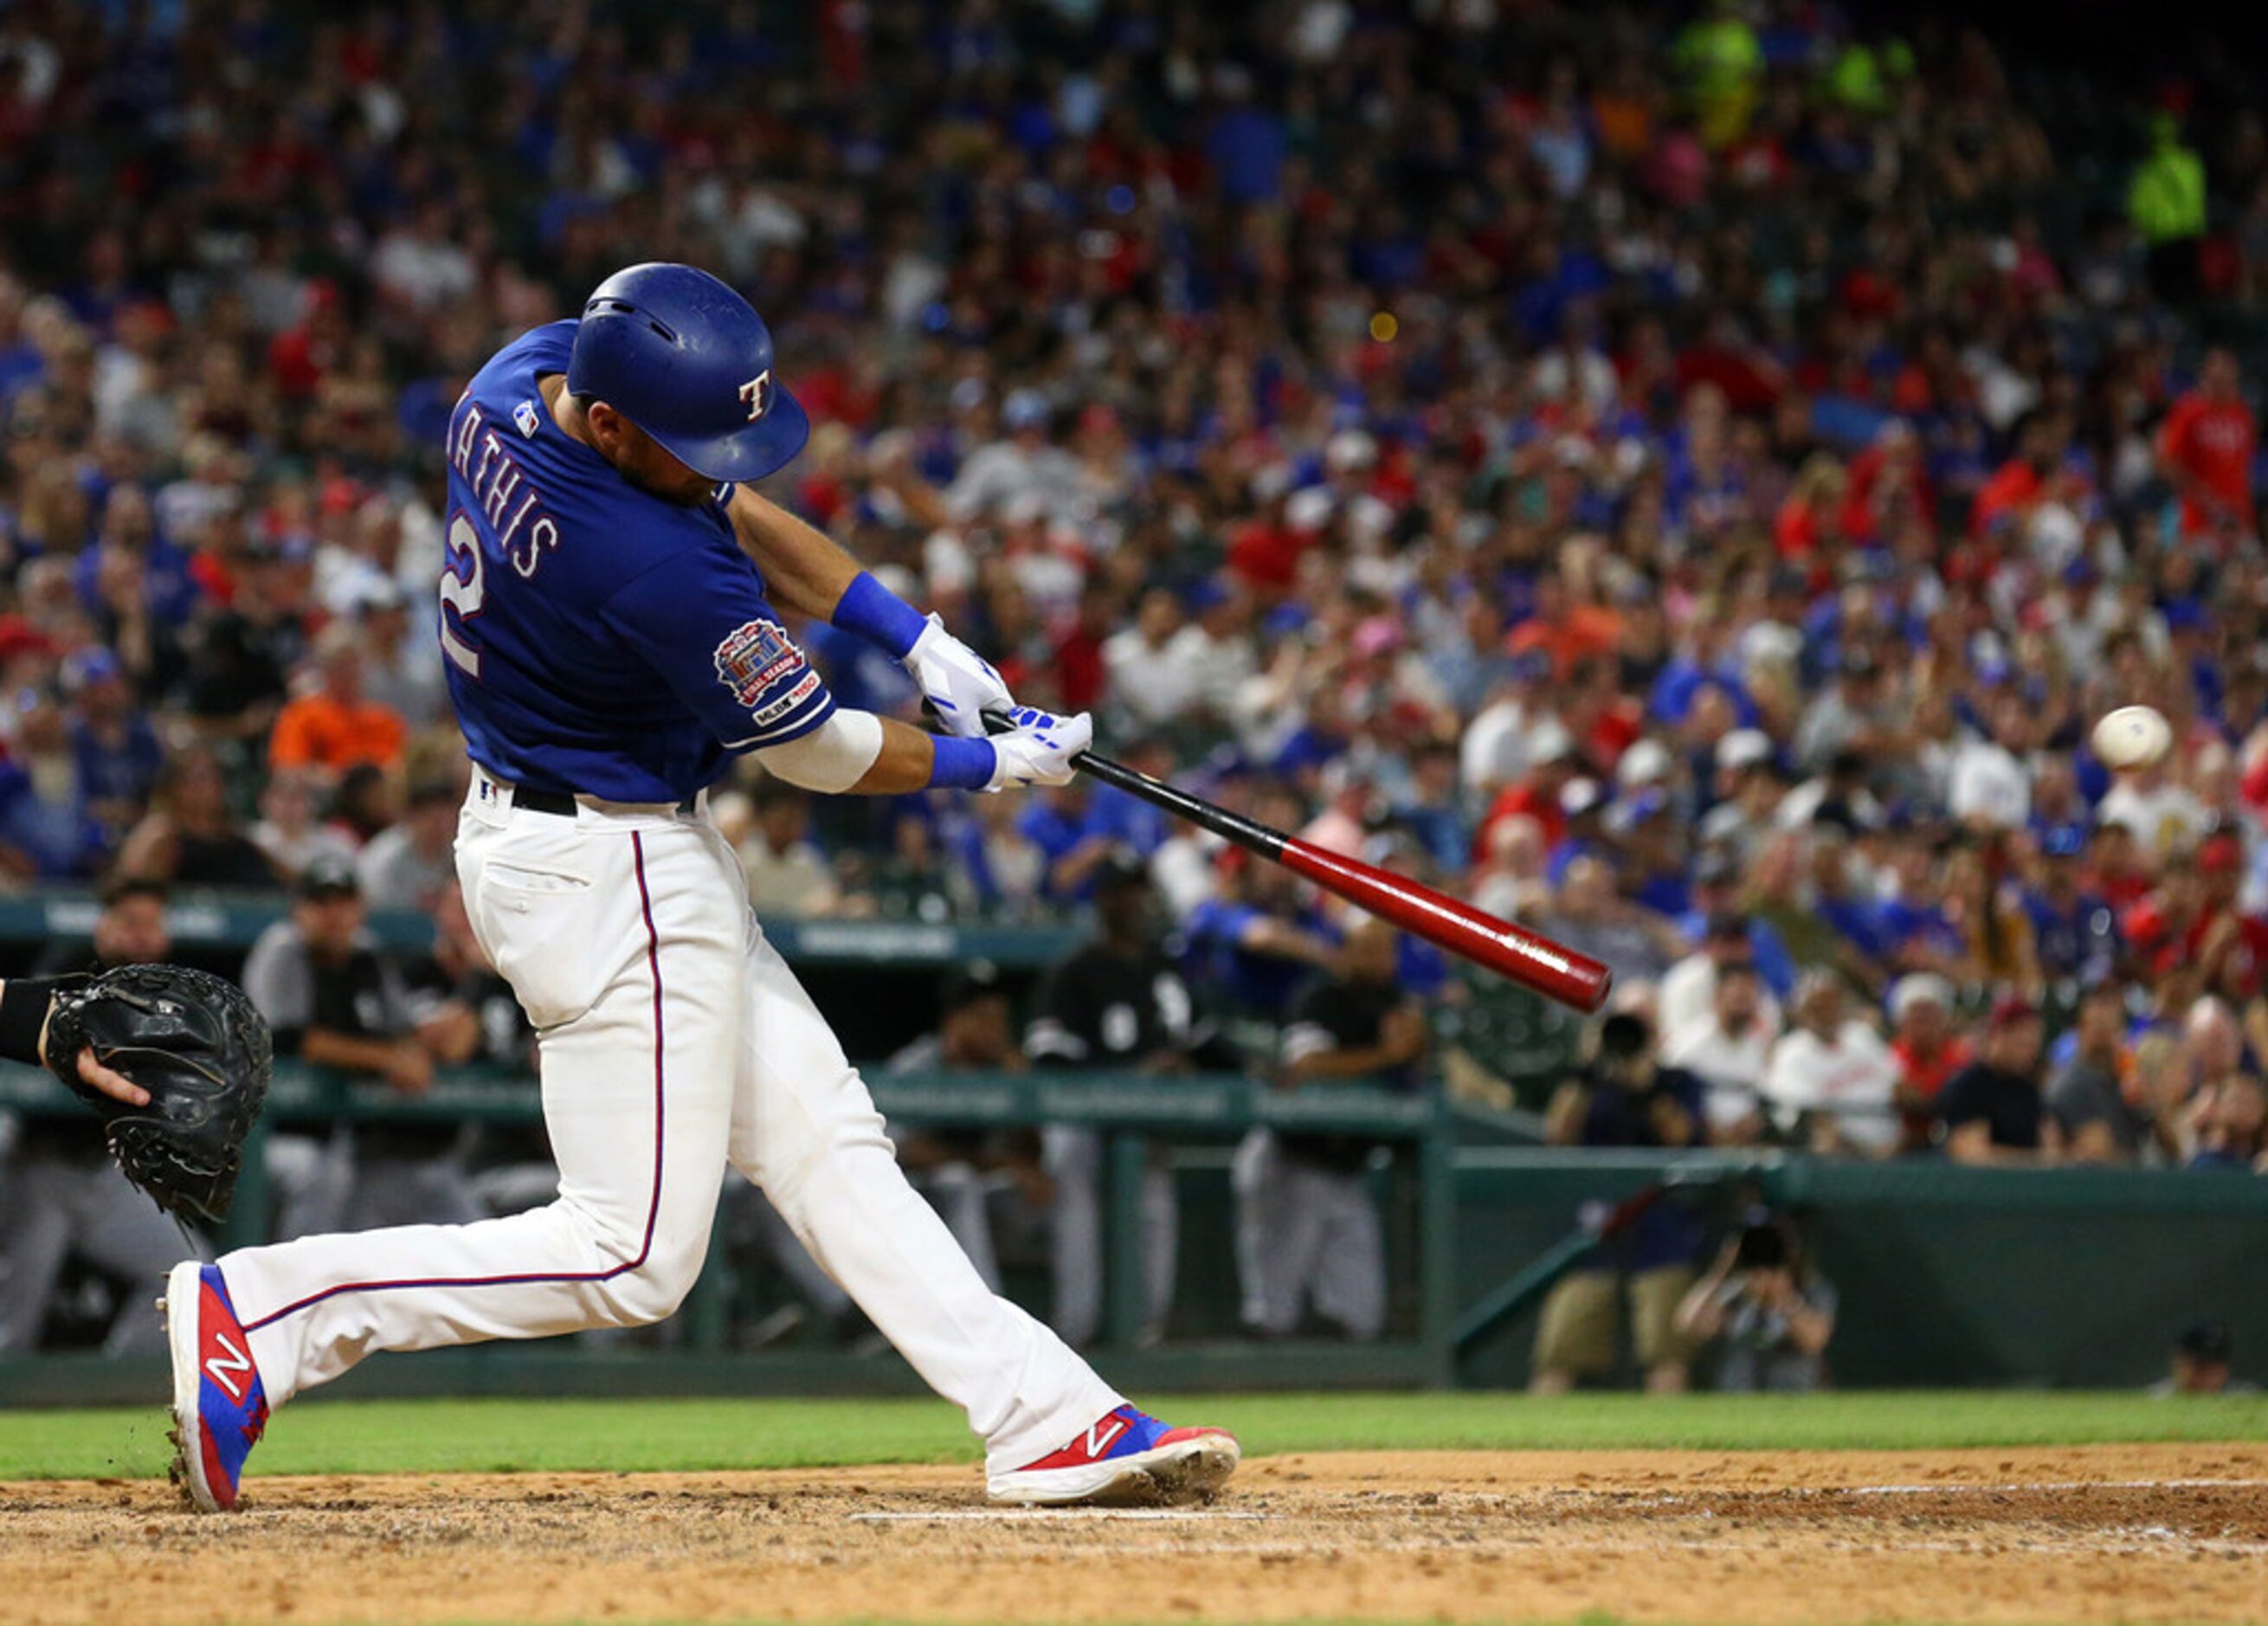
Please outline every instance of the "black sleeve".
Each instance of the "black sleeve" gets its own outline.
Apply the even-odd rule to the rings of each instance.
[[[247,704],[241,675],[243,658],[239,623],[226,614],[212,616],[193,628],[185,677],[188,710],[198,716],[225,716],[242,709]]]
[[[100,975],[107,968],[96,957],[90,940],[66,940],[51,943],[38,955],[25,976],[43,978],[73,974]]]
[[[1099,1058],[1099,1038],[1092,994],[1080,957],[1054,967],[1042,983],[1026,1037],[1026,1053],[1036,1063],[1074,1066],[1091,1064]]]
[[[1286,1063],[1350,1047],[1344,1001],[1332,998],[1334,988],[1329,981],[1321,979],[1309,983],[1291,1002],[1279,1034],[1279,1059]]]
[[[1328,980],[1318,979],[1304,985],[1286,1007],[1285,1025],[1305,1022],[1330,1027],[1335,1001],[1331,998],[1332,987]]]
[[[356,1038],[387,1038],[399,1036],[408,1027],[397,981],[372,950],[359,950],[345,966],[335,972],[316,971],[313,1014],[307,1026]],[[364,1019],[364,1002],[373,1004],[379,1014],[376,1025]]]
[[[1169,1046],[1177,1049],[1200,1069],[1234,1069],[1242,1067],[1245,1058],[1231,1044],[1212,1016],[1199,1007],[1175,961],[1161,954],[1152,962],[1150,981],[1151,997]],[[1180,1007],[1178,1013],[1166,1009],[1169,1001]],[[1180,1016],[1183,1025],[1175,1032],[1174,1017]]]
[[[316,977],[304,949],[287,923],[279,922],[264,932],[247,957],[240,980],[248,996],[271,1027],[274,1053],[281,1056],[299,1053],[305,1031],[314,1017]]]
[[[1989,1108],[1977,1087],[1975,1075],[1971,1069],[1964,1068],[1948,1081],[1934,1102],[1936,1114],[1948,1130],[1973,1121],[1990,1120]]]

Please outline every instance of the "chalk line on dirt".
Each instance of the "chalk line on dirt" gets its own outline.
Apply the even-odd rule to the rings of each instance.
[[[844,1515],[850,1521],[870,1523],[902,1522],[1057,1522],[1072,1519],[1150,1521],[1264,1521],[1274,1516],[1256,1511],[1167,1509],[1063,1508],[1059,1509],[1007,1509],[901,1511],[854,1512]]]

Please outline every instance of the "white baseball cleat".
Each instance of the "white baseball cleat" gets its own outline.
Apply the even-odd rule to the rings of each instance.
[[[993,1502],[1047,1505],[1160,1505],[1208,1501],[1220,1490],[1241,1460],[1241,1446],[1232,1433],[1215,1428],[1172,1428],[1126,1404],[1108,1414],[1063,1448],[1016,1469],[990,1474],[987,1493]]]

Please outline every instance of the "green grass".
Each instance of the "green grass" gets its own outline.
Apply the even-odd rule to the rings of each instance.
[[[1547,1401],[1497,1393],[1255,1395],[1143,1399],[1173,1418],[1218,1423],[1238,1430],[1250,1452],[1376,1448],[1531,1448],[1912,1449],[2110,1442],[2268,1440],[2268,1397],[2156,1401],[2132,1393],[1862,1393],[1800,1397],[1585,1395]],[[279,1414],[254,1460],[256,1473],[691,1470],[976,1460],[979,1452],[956,1411],[934,1400],[475,1400],[317,1402]],[[161,1413],[145,1409],[0,1412],[0,1478],[138,1476],[161,1470],[169,1455]]]

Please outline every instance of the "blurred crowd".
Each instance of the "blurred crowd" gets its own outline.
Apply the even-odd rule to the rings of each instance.
[[[269,891],[295,901],[246,972],[291,1045],[416,1094],[437,1065],[526,1054],[451,896],[449,846],[463,768],[431,631],[441,421],[468,376],[501,340],[563,314],[625,259],[701,262],[751,294],[817,430],[777,491],[991,657],[1027,702],[1094,712],[1114,754],[1259,818],[1447,887],[1613,963],[1624,1002],[1528,1102],[1565,1144],[1793,1144],[1838,1154],[2268,1167],[2268,670],[2250,327],[2268,292],[2268,119],[2217,84],[2039,83],[1975,31],[1926,20],[1896,39],[1796,0],[1660,8],[1520,0],[1297,0],[1210,9],[1172,0],[346,5],[27,1],[0,12],[0,874],[12,885]],[[1506,995],[1108,790],[820,803],[750,774],[715,798],[765,913],[1099,921],[1101,965],[1060,969],[1019,1021],[961,989],[945,1065],[1196,1067],[1257,1053],[1284,1079],[1366,1077],[1505,1103],[1529,1086],[1490,1040]],[[1376,1331],[1388,1278],[1358,1141],[1260,1137],[1238,1159],[1247,1322]],[[1090,1278],[1094,1145],[913,1142],[943,1207],[958,1182],[1048,1194],[1060,1284]],[[280,1182],[374,1222],[455,1142],[431,1127],[297,1152]],[[845,705],[909,713],[903,675],[856,639],[815,626],[806,637]],[[2112,774],[2087,748],[2095,717],[2139,702],[2174,722],[2165,763]],[[520,1201],[540,1146],[489,1156],[507,1190],[417,1190],[423,1218]],[[367,908],[431,913],[434,965],[394,965],[364,939]],[[1172,1214],[1145,1208],[1149,1319],[1171,1299]],[[1649,1323],[1718,1326],[1726,1305],[1690,1304],[1693,1243]]]

